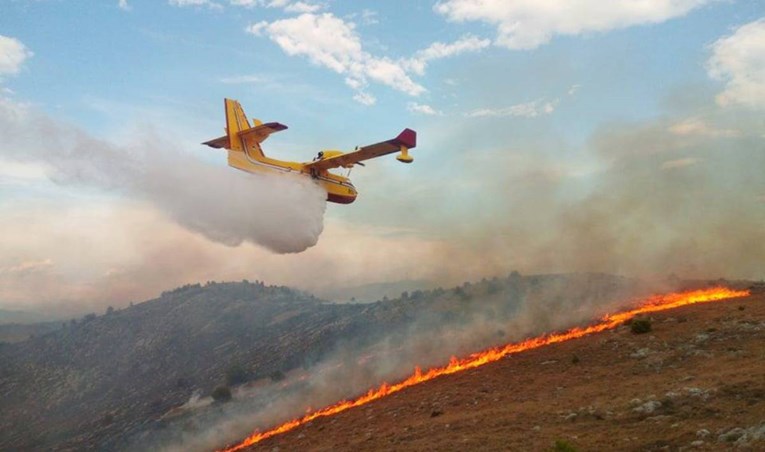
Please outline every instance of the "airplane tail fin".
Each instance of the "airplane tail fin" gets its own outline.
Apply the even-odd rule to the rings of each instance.
[[[243,152],[245,149],[243,141],[240,139],[239,132],[251,128],[241,105],[237,101],[230,99],[224,99],[224,107],[226,119],[226,135],[205,142],[202,144],[215,148],[223,148],[231,150]]]
[[[273,133],[287,129],[285,125],[275,122],[264,124],[257,119],[253,119],[253,125],[251,126],[239,102],[231,99],[225,99],[226,127],[226,135],[203,143],[204,144],[214,148],[224,148],[233,151],[243,152],[256,159],[265,157],[261,148],[260,143]]]
[[[246,148],[246,141],[241,139],[239,134],[242,131],[250,129],[250,124],[243,109],[237,100],[225,99],[226,129],[230,147],[231,150],[243,152]]]

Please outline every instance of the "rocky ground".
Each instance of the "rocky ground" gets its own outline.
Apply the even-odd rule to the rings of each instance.
[[[522,353],[483,367],[416,386],[389,397],[312,423],[259,444],[250,450],[557,450],[591,450],[765,450],[765,290],[747,298],[687,307],[651,315],[652,332],[636,335],[626,326],[600,334]]]

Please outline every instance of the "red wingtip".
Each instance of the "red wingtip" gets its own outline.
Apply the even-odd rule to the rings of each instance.
[[[397,136],[395,140],[401,145],[411,149],[416,147],[416,131],[406,128]]]

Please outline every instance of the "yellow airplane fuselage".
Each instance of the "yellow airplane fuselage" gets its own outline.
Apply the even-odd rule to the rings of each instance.
[[[305,168],[303,163],[279,160],[264,156],[254,156],[249,152],[241,152],[228,150],[228,164],[232,167],[255,174],[264,173],[296,174],[310,177],[327,191],[327,201],[343,204],[349,204],[355,201],[358,193],[349,178],[334,174],[327,171],[318,171],[315,175]]]

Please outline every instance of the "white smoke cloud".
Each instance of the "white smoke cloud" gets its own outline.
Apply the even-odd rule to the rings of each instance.
[[[406,327],[378,338],[367,345],[360,345],[353,341],[339,343],[336,349],[320,362],[306,369],[297,368],[288,372],[285,380],[277,382],[259,382],[234,388],[234,400],[210,410],[211,398],[200,398],[195,392],[187,403],[167,414],[167,428],[138,437],[128,450],[160,450],[167,452],[216,450],[224,445],[237,442],[257,429],[263,431],[288,420],[301,417],[309,406],[315,410],[375,389],[383,382],[394,383],[409,377],[416,366],[426,369],[447,364],[451,356],[465,356],[493,346],[503,345],[547,332],[585,324],[607,313],[632,306],[636,295],[651,292],[641,281],[596,275],[577,275],[537,278],[536,282],[507,279],[491,281],[496,291],[486,293],[487,285],[461,286],[459,296],[455,290],[444,292],[436,303],[454,314],[458,305],[464,317],[459,321],[447,322],[439,310],[408,311],[415,316]],[[179,416],[180,422],[172,420],[172,412]]]
[[[209,165],[193,158],[148,132],[134,145],[123,147],[95,138],[72,126],[57,122],[26,105],[0,98],[0,140],[5,144],[0,151],[0,158],[45,165],[50,180],[62,184],[73,184],[109,190],[150,203],[182,226],[217,242],[232,246],[248,241],[278,253],[298,253],[316,244],[323,229],[323,216],[326,205],[326,191],[308,179],[278,175],[252,175],[226,167]]]

